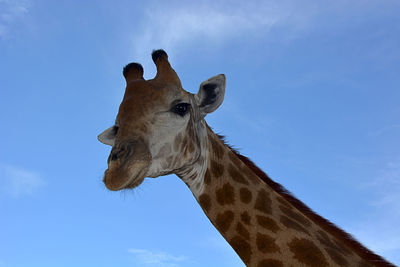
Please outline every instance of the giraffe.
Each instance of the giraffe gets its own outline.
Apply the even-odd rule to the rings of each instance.
[[[140,185],[146,177],[157,177],[169,174],[176,174],[188,187],[208,218],[239,256],[246,266],[264,267],[297,266],[395,266],[362,245],[348,234],[314,212],[280,185],[271,179],[251,161],[227,145],[221,136],[215,134],[205,121],[205,116],[218,108],[224,100],[226,81],[225,75],[219,74],[201,83],[197,94],[191,94],[183,89],[179,77],[169,63],[167,53],[163,50],[155,50],[151,55],[157,69],[156,77],[150,80],[143,79],[143,67],[137,63],[130,63],[124,67],[123,72],[127,85],[114,125],[107,129],[98,136],[99,141],[112,147],[108,160],[108,169],[105,171],[103,181],[108,189],[114,191],[134,188]]]

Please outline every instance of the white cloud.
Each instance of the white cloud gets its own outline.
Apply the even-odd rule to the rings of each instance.
[[[45,184],[43,178],[37,173],[33,171],[23,169],[18,167],[0,164],[0,177],[2,186],[0,192],[15,197],[19,197],[25,195],[32,195]]]
[[[138,249],[132,248],[127,251],[133,255],[134,255],[135,259],[140,265],[141,266],[145,265],[152,266],[179,266],[179,262],[180,264],[188,259],[184,256],[175,256],[168,253],[162,252],[155,252],[143,249]]]
[[[152,49],[163,48],[172,56],[184,48],[195,45],[199,47],[210,47],[240,40],[263,38],[272,42],[281,41],[289,41],[303,35],[304,31],[319,29],[321,32],[330,31],[336,27],[340,30],[348,27],[347,22],[350,18],[368,17],[371,11],[390,9],[396,4],[395,0],[383,2],[375,0],[363,1],[347,1],[343,0],[327,1],[317,1],[313,0],[303,1],[288,0],[252,1],[222,1],[194,1],[190,2],[172,1],[157,2],[148,6],[143,13],[143,18],[139,21],[129,21],[129,29],[124,29],[124,34],[128,31],[131,36],[131,42],[133,47],[131,56],[140,62],[146,62]],[[328,23],[333,20],[333,24]]]
[[[302,5],[289,1],[286,4],[281,1],[273,1],[258,3],[253,1],[249,3],[208,3],[204,5],[193,4],[185,5],[181,3],[177,5],[165,2],[165,4],[158,2],[157,6],[150,6],[145,13],[145,17],[141,24],[137,25],[140,29],[132,38],[134,57],[144,63],[147,58],[143,58],[143,54],[147,56],[152,49],[157,48],[162,48],[168,51],[170,54],[189,44],[198,43],[199,46],[206,46],[212,44],[217,45],[235,38],[244,38],[244,36],[258,36],[263,37],[269,33],[272,28],[279,26],[288,26],[292,29],[297,29],[302,27],[307,24],[313,13],[313,8],[305,9]],[[289,39],[290,31],[286,31],[286,35]]]
[[[10,33],[11,29],[16,22],[24,17],[28,13],[31,4],[29,0],[0,0],[0,38],[3,39],[7,37]]]

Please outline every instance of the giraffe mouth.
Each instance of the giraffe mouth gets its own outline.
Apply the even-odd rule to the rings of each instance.
[[[115,167],[111,165],[104,173],[103,181],[107,189],[113,191],[117,191],[125,189],[132,189],[138,186],[143,182],[147,172],[148,166],[148,162],[144,161],[137,161],[128,168],[122,167]]]

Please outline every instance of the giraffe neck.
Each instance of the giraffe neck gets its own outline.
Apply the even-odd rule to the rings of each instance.
[[[197,162],[180,170],[177,174],[188,186],[205,213],[216,228],[232,247],[247,266],[373,266],[377,264],[381,266],[394,266],[386,262],[380,263],[373,259],[374,264],[364,259],[341,239],[336,238],[334,234],[328,231],[309,216],[297,208],[293,203],[267,183],[242,158],[225,144],[209,127],[205,125],[205,141],[201,142],[202,151]],[[285,191],[289,197],[293,197]],[[377,256],[379,260],[384,260]]]

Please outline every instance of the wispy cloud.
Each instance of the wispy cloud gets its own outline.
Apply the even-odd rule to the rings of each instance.
[[[179,266],[179,264],[187,260],[188,259],[184,256],[175,256],[168,253],[162,252],[155,252],[144,249],[138,249],[132,248],[127,251],[131,254],[134,255],[135,259],[139,264],[141,266],[145,265],[148,266],[161,266],[159,267]]]
[[[236,38],[242,38],[245,36],[264,36],[273,28],[279,26],[288,25],[292,28],[300,28],[307,24],[312,12],[311,8],[306,11],[301,5],[292,3],[290,4],[285,4],[280,1],[272,1],[261,3],[252,1],[249,3],[208,3],[204,5],[198,4],[199,3],[182,5],[182,3],[176,4],[158,2],[157,6],[150,6],[145,13],[145,18],[138,27],[142,29],[134,34],[132,40],[134,57],[141,60],[141,55],[147,55],[150,49],[161,47],[167,50],[171,53],[180,49],[185,46],[198,42],[200,46],[203,46],[212,44],[217,45]],[[305,12],[299,12],[300,9]]]
[[[9,36],[10,32],[12,28],[15,23],[23,18],[29,11],[31,4],[30,0],[0,0],[0,39],[3,39]]]
[[[40,189],[45,183],[42,177],[37,173],[33,171],[23,169],[19,167],[12,166],[0,164],[0,177],[2,186],[1,189],[1,193],[13,196],[14,197],[18,197],[26,195],[32,195]]]
[[[377,129],[373,131],[367,132],[368,136],[377,137],[375,136],[380,136],[384,134],[390,133],[396,131],[398,131],[400,128],[400,124],[390,124],[392,125],[387,125],[379,129]]]
[[[372,182],[371,185],[378,188],[378,195],[379,195],[378,199],[373,202],[373,204],[379,207],[383,206],[387,206],[393,208],[394,208],[392,212],[396,213],[400,219],[400,158],[393,161],[388,162],[385,168],[381,171],[381,175],[377,180]]]

